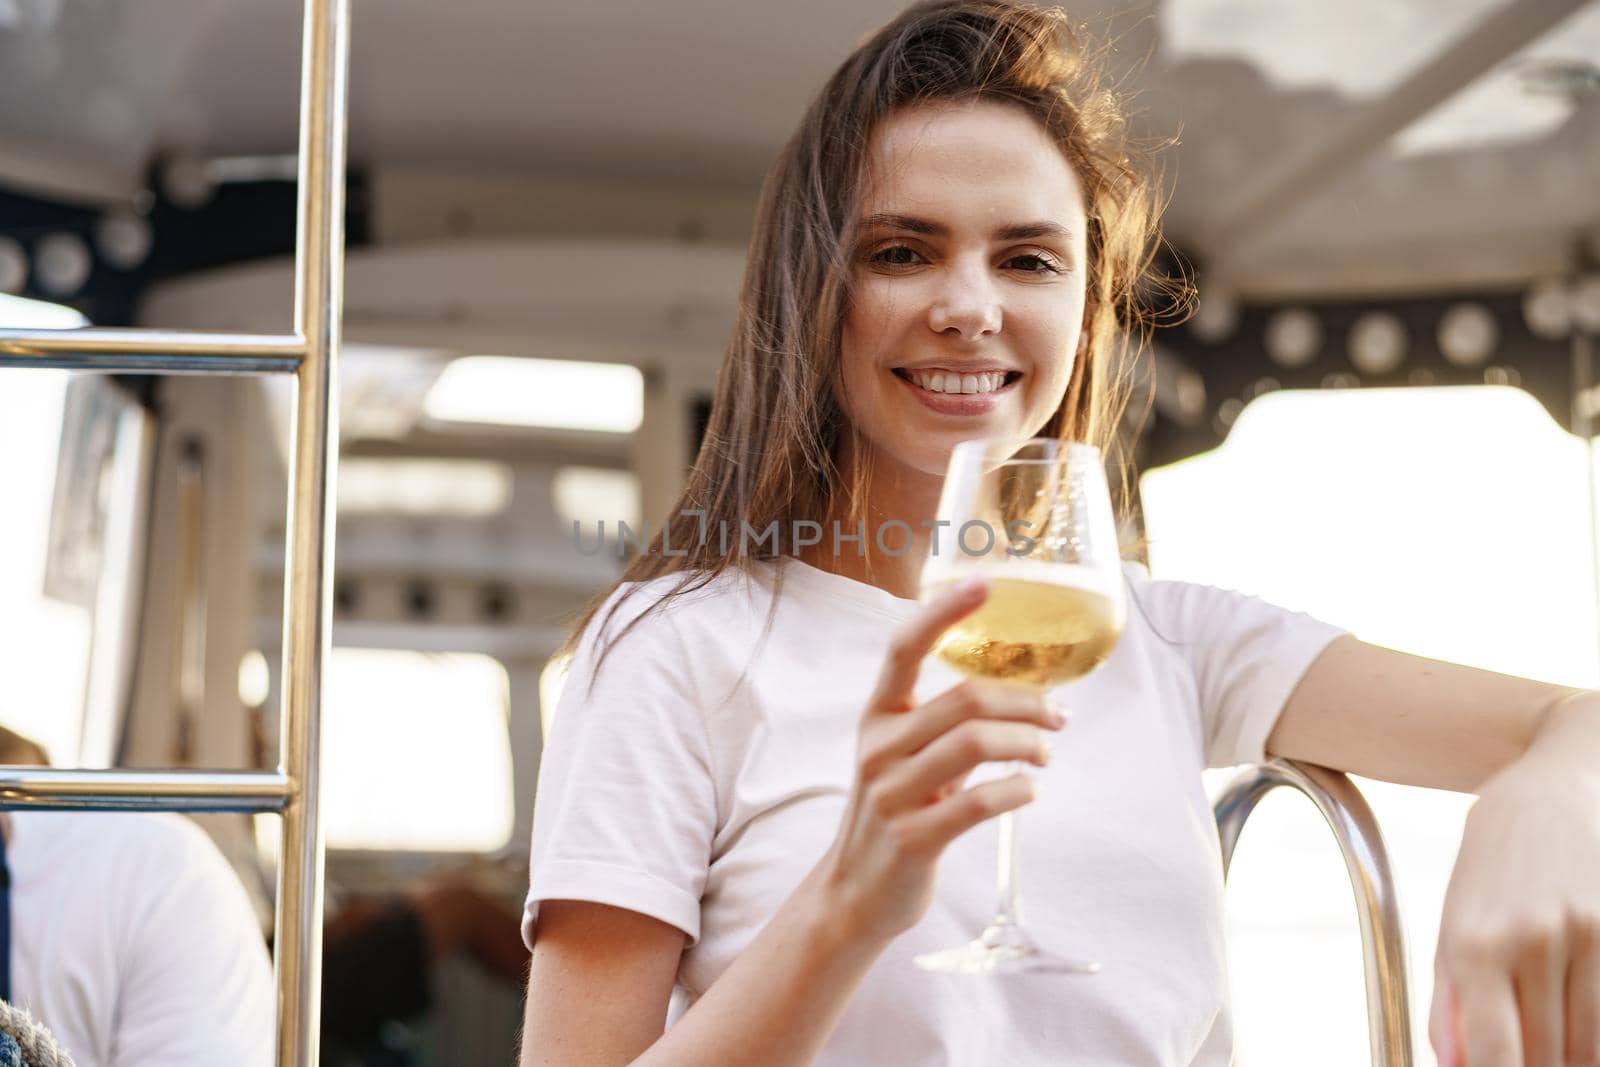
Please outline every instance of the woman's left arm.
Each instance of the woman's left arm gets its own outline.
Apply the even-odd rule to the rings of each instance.
[[[1266,745],[1268,755],[1308,762],[1385,781],[1477,793],[1447,892],[1435,963],[1436,979],[1430,1030],[1442,1067],[1485,1064],[1539,1067],[1600,1063],[1600,692],[1566,688],[1399,653],[1343,636],[1327,646],[1292,693]]]

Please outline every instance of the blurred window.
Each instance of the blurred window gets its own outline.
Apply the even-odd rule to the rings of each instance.
[[[643,417],[644,376],[638,368],[622,364],[481,355],[460,357],[449,364],[430,389],[424,401],[425,415],[440,422],[497,425],[617,433],[630,433],[638,429]]]
[[[508,723],[509,679],[499,661],[481,654],[335,648],[328,663],[323,720],[323,799],[328,847],[347,849],[489,852],[507,845],[514,823],[513,771]]]
[[[620,522],[626,522],[630,529],[640,529],[640,488],[638,475],[630,470],[568,465],[556,470],[553,481],[553,494],[556,510],[564,530],[576,523],[586,539],[598,537],[601,529],[598,524],[604,522],[614,537]]]
[[[72,765],[78,758],[91,629],[90,612],[83,606],[62,602],[45,595],[45,569],[68,371],[7,368],[0,370],[0,642],[5,668],[0,674],[0,723],[41,743],[57,764]],[[85,325],[84,317],[67,307],[0,295],[0,327],[57,329]]]
[[[365,513],[482,518],[502,513],[512,498],[513,474],[509,465],[491,460],[463,459],[392,459],[356,458],[341,460],[338,476],[338,505],[341,515]]]

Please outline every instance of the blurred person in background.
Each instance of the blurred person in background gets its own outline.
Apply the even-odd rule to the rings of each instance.
[[[46,1025],[79,1067],[201,1067],[268,1065],[274,1061],[275,994],[268,951],[245,891],[209,837],[191,821],[171,813],[18,810],[0,813],[0,892],[6,896],[0,943],[10,949],[0,961],[0,999],[24,1009]],[[37,744],[0,726],[0,765],[48,766],[46,755]]]
[[[453,871],[425,878],[404,894],[386,898],[354,894],[344,896],[325,918],[322,996],[322,1057],[327,1067],[399,1067],[419,1061],[391,1033],[387,1024],[416,1022],[433,1006],[434,971],[443,960],[460,953],[470,958],[487,973],[509,987],[521,989],[529,955],[517,936],[518,913],[475,883],[469,871]]]
[[[1431,1034],[1446,1067],[1600,1061],[1600,695],[1415,657],[1366,644],[1320,621],[1230,591],[1128,574],[1130,613],[1116,651],[1072,690],[1073,731],[1052,761],[1048,745],[1066,719],[1036,692],[944,676],[923,661],[945,630],[981,606],[989,589],[969,582],[919,604],[918,579],[952,448],[973,437],[1080,439],[1110,451],[1126,400],[1124,342],[1142,335],[1141,290],[1172,283],[1150,276],[1159,195],[1127,137],[1122,100],[1098,78],[1094,48],[1060,13],[1006,0],[939,0],[910,7],[843,61],[780,154],[762,193],[736,322],[697,463],[668,523],[572,635],[573,662],[540,767],[524,933],[532,953],[521,1061],[529,1067],[622,1065],[985,1067],[1156,1064],[1226,1067],[1233,1057],[1217,832],[1200,771],[1279,756],[1400,783],[1478,793],[1444,907]],[[968,938],[993,912],[993,850],[969,831],[1027,805],[1028,927],[1106,962],[1096,976],[951,977],[918,971],[912,957]],[[856,551],[797,543],[795,522],[867,529]],[[772,524],[779,540],[729,553],[697,531]],[[1047,802],[1023,774],[966,784],[970,771],[991,760],[1034,763]],[[890,552],[873,534],[891,519],[912,532],[910,551]]]

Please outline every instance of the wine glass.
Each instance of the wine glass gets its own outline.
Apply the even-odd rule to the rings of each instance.
[[[954,583],[980,573],[988,579],[989,597],[979,609],[949,628],[936,647],[936,655],[963,674],[1041,690],[1084,677],[1110,655],[1123,630],[1126,608],[1117,534],[1101,452],[1090,445],[1043,438],[1028,440],[989,438],[963,442],[953,449],[939,505],[930,552],[920,579],[924,603]],[[1040,947],[1023,928],[1018,886],[1017,812],[1000,816],[999,900],[995,917],[977,938],[964,946],[917,956],[915,962],[926,970],[964,974],[1026,973],[1093,974],[1100,964],[1064,957]]]

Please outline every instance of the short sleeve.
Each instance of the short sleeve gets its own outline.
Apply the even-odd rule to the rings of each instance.
[[[1347,631],[1300,612],[1289,610],[1255,597],[1224,589],[1186,582],[1136,579],[1131,582],[1137,609],[1142,609],[1158,637],[1177,650],[1192,671],[1199,705],[1207,768],[1259,762],[1265,758],[1265,744],[1287,700],[1311,664],[1329,643]]]
[[[706,881],[717,818],[715,781],[702,703],[691,672],[690,653],[667,609],[651,611],[610,649],[596,675],[597,630],[604,621],[607,638],[620,633],[652,600],[643,586],[605,623],[618,592],[599,609],[576,649],[542,754],[535,800],[530,863],[530,886],[523,919],[523,940],[532,948],[540,903],[551,898],[599,902],[649,915],[682,930],[692,946],[699,938],[700,900]]]

